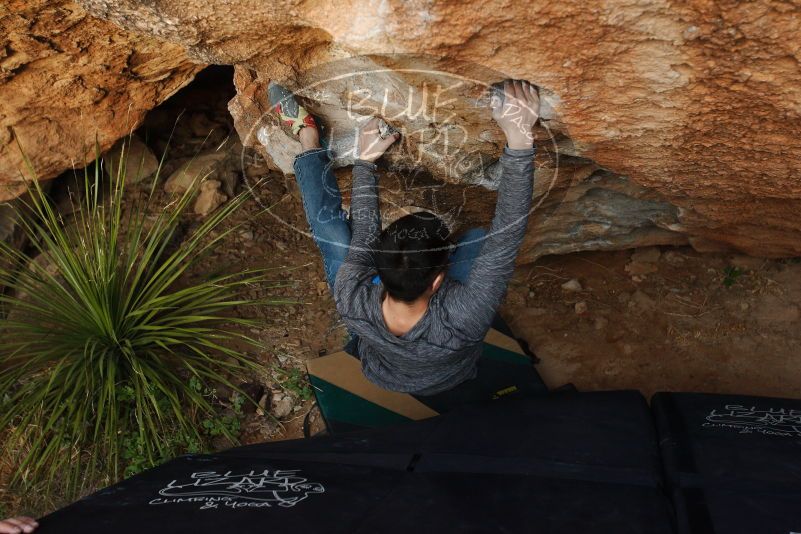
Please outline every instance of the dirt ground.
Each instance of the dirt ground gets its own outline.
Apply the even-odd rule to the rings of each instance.
[[[580,390],[632,388],[647,394],[666,390],[801,397],[801,336],[798,304],[801,300],[801,264],[794,260],[772,261],[741,256],[699,254],[689,248],[670,248],[583,254],[545,258],[535,264],[518,268],[501,312],[518,335],[526,340],[542,361],[537,368],[549,387],[571,382]],[[573,279],[580,281],[581,291],[568,291],[561,286]],[[632,276],[631,272],[650,272]]]

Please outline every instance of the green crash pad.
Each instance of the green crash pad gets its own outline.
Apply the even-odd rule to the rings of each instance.
[[[361,370],[361,363],[357,358],[343,351],[311,360],[307,364],[308,373],[322,414],[331,433],[353,430],[390,426],[410,421],[424,419],[444,413],[459,406],[511,397],[538,395],[547,391],[533,365],[532,358],[524,353],[517,341],[493,328],[484,339],[484,349],[478,364],[478,376],[449,391],[431,396],[418,396],[385,390],[367,380]]]

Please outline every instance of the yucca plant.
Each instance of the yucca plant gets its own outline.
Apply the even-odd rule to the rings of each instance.
[[[193,198],[194,188],[173,199],[166,209],[150,210],[159,179],[157,171],[148,193],[124,203],[126,173],[137,164],[122,157],[104,180],[100,157],[83,172],[83,198],[76,201],[71,220],[63,220],[35,179],[30,180],[28,200],[23,203],[21,226],[39,259],[32,262],[29,256],[4,244],[0,246],[0,285],[6,288],[0,299],[5,318],[0,319],[0,439],[4,439],[6,460],[11,454],[17,464],[13,484],[47,489],[55,482],[61,495],[74,495],[86,480],[117,479],[135,457],[137,469],[152,465],[181,452],[202,450],[209,439],[209,421],[216,416],[214,401],[208,390],[218,383],[237,390],[234,377],[259,370],[247,352],[259,343],[244,333],[255,322],[233,313],[236,306],[277,303],[242,299],[242,289],[268,285],[265,270],[227,273],[187,282],[187,271],[236,227],[223,230],[218,227],[247,199],[245,193],[227,202],[179,242],[180,218]],[[233,439],[231,427],[224,424],[210,426]]]

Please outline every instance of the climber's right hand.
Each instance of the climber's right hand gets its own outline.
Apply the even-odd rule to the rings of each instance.
[[[492,96],[491,100],[492,116],[504,132],[510,149],[524,149],[533,147],[533,127],[539,117],[539,98],[537,88],[525,80],[506,80],[503,84],[503,90],[498,89]]]
[[[373,162],[379,158],[401,135],[397,132],[390,134],[382,139],[379,127],[380,119],[374,117],[367,122],[360,130],[357,142],[356,153],[356,158],[366,161]]]

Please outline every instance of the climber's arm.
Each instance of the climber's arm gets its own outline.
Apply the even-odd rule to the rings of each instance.
[[[533,192],[533,161],[535,152],[531,130],[538,117],[539,102],[535,88],[526,82],[507,82],[503,99],[493,101],[493,117],[506,134],[507,145],[500,159],[502,172],[493,222],[466,283],[454,290],[449,298],[455,299],[450,308],[461,312],[460,322],[467,333],[480,341],[490,326],[505,293],[508,282],[513,273],[515,260],[525,233]]]
[[[462,315],[458,321],[477,342],[483,339],[505,294],[507,285],[513,273],[515,261],[526,230],[533,189],[533,168],[534,148],[513,150],[506,147],[500,161],[502,172],[494,218],[480,251],[474,262],[467,282],[450,293],[449,297],[459,302],[448,306],[451,310],[461,310]]]
[[[356,150],[358,158],[353,169],[353,177],[351,203],[351,218],[352,238],[348,254],[336,277],[335,286],[335,295],[342,294],[342,298],[347,298],[341,286],[360,281],[367,276],[371,276],[375,273],[372,251],[378,240],[381,230],[378,193],[378,174],[375,162],[398,137],[398,135],[392,135],[382,139],[379,133],[378,119],[372,119],[361,129]]]
[[[372,267],[372,250],[381,232],[378,192],[378,175],[376,165],[372,162],[360,159],[355,162],[352,175],[351,215],[352,238],[348,254],[344,263],[364,267]]]

